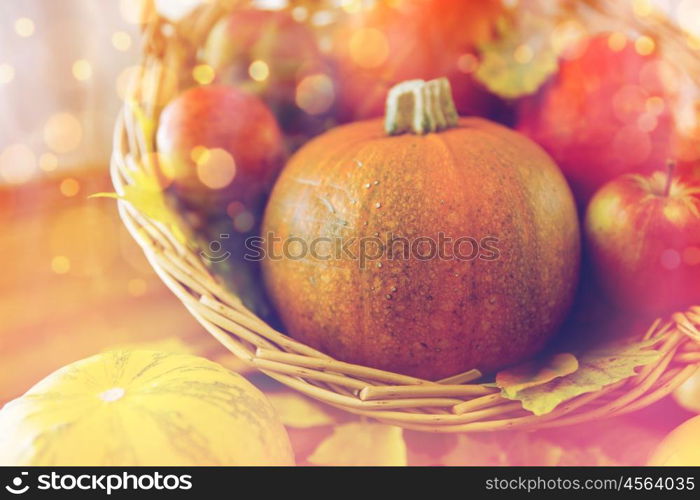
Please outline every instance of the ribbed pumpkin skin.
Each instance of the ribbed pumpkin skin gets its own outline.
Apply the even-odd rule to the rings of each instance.
[[[286,431],[277,418],[271,405],[261,392],[241,376],[205,359],[190,355],[142,351],[112,351],[70,364],[45,378],[21,397],[7,404],[0,412],[0,465],[93,466],[293,465],[293,455]]]
[[[386,258],[370,262],[364,269],[353,259],[264,259],[263,270],[267,289],[290,335],[341,360],[429,379],[440,379],[475,367],[488,372],[517,362],[538,351],[563,321],[575,293],[580,255],[579,226],[572,195],[556,164],[536,145],[521,135],[483,119],[464,117],[456,128],[424,136],[409,134],[387,137],[379,120],[356,123],[334,129],[308,143],[288,163],[273,190],[264,217],[262,235],[281,238],[274,246],[279,255],[284,239],[294,236],[310,241],[319,237],[361,238],[377,235],[386,242],[388,233],[410,239],[427,236],[438,240],[438,232],[456,238],[496,236],[500,256],[496,261],[441,259],[430,260]]]

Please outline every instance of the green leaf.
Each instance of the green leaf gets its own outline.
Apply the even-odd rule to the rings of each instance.
[[[507,398],[521,401],[524,408],[536,415],[544,415],[550,412],[562,403],[582,394],[600,390],[609,385],[635,375],[637,368],[659,360],[660,354],[657,350],[648,349],[650,342],[643,342],[634,344],[610,346],[592,350],[579,356],[579,366],[577,370],[563,377],[557,377],[548,382],[514,391],[510,390],[502,390],[502,395]]]
[[[353,422],[335,427],[332,435],[322,442],[318,446],[308,459],[310,463],[318,465],[357,466],[405,466],[407,462],[407,450],[402,431],[399,427],[375,423]]]

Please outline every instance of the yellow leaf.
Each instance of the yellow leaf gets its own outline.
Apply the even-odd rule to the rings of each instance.
[[[113,193],[99,193],[91,195],[90,198],[105,197],[120,199],[128,202],[137,210],[147,217],[165,225],[169,228],[178,241],[185,243],[187,239],[181,227],[179,219],[174,209],[168,203],[162,188],[156,176],[140,170],[134,170],[132,173],[133,183],[124,186],[124,196]]]
[[[558,60],[559,54],[551,42],[550,36],[554,28],[553,20],[546,16],[536,15],[526,11],[512,18],[503,18],[498,25],[498,36],[493,40],[480,45],[481,61],[475,75],[478,80],[494,93],[506,98],[516,98],[536,92],[545,81],[558,70]]]
[[[156,123],[154,118],[148,116],[136,100],[131,100],[127,102],[132,108],[132,110],[136,118],[136,122],[142,133],[148,152],[152,152],[153,137],[155,136],[156,127]]]
[[[516,399],[519,391],[549,382],[556,378],[568,375],[575,372],[579,368],[579,363],[575,356],[569,353],[561,353],[554,356],[546,361],[544,364],[538,360],[529,362],[510,369],[499,372],[496,377],[496,385],[501,389],[504,396],[511,399]]]
[[[320,444],[308,459],[310,463],[318,465],[356,466],[405,466],[407,462],[407,451],[401,428],[382,424],[374,423],[353,422],[335,427],[333,434]]]
[[[512,398],[504,392],[504,396],[510,399],[520,400],[524,408],[537,415],[543,415],[552,411],[560,404],[582,394],[599,390],[606,386],[635,375],[637,368],[658,360],[660,353],[656,350],[647,348],[655,341],[634,344],[609,346],[593,350],[579,356],[579,369],[568,375],[556,378],[549,382],[520,390]]]
[[[267,393],[268,398],[277,412],[282,422],[285,426],[297,428],[308,428],[334,424],[335,420],[322,406],[313,402],[307,398],[294,392]]]

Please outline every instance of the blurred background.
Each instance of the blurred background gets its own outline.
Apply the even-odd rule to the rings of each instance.
[[[45,375],[67,363],[114,345],[201,333],[195,322],[157,279],[139,249],[119,221],[113,200],[87,199],[92,193],[112,191],[108,175],[112,130],[130,74],[138,60],[140,0],[93,1],[85,0],[3,0],[0,6],[0,244],[0,255],[4,270],[0,275],[0,404],[20,394]],[[160,4],[186,11],[194,2],[161,2]]]
[[[138,62],[141,0],[115,0],[100,2],[85,0],[2,0],[0,7],[0,245],[0,370],[0,406],[58,367],[112,346],[177,341],[193,344],[207,342],[208,336],[158,279],[119,220],[113,200],[87,198],[90,194],[113,190],[108,175],[112,128],[130,77]],[[605,423],[606,440],[614,434],[637,440],[638,455],[618,457],[622,462],[636,462],[670,428],[688,416],[667,401],[642,413]],[[636,3],[645,8],[652,4],[676,19],[684,28],[700,36],[700,0],[650,0]],[[560,444],[553,453],[567,453],[571,464],[591,462],[595,459],[574,447],[561,436],[572,432],[554,431],[543,438]],[[458,447],[451,452],[453,463],[487,463],[500,453],[488,437],[481,441],[491,455],[477,459]],[[194,8],[198,0],[163,0],[156,3],[161,14],[175,18]],[[410,434],[418,450],[443,447],[448,438]],[[593,426],[579,432],[593,439],[601,430]],[[509,437],[510,446],[535,438]],[[285,5],[285,1],[258,2],[270,7]],[[616,446],[610,441],[604,451],[609,455]],[[619,454],[633,453],[618,446]],[[620,434],[621,423],[630,433]],[[412,452],[419,461],[421,451]],[[204,348],[215,350],[213,342]]]

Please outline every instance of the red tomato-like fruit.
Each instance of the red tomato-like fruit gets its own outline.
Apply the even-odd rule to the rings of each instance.
[[[339,94],[339,118],[343,121],[352,121],[383,116],[384,103],[388,90],[399,82],[414,79],[431,79],[446,76],[450,81],[456,106],[461,115],[487,115],[498,101],[473,79],[472,74],[477,64],[475,46],[490,37],[494,23],[502,11],[501,1],[491,0],[472,2],[461,0],[425,0],[416,2],[404,2],[395,6],[382,2],[370,10],[351,17],[334,37],[333,55],[337,63]]]
[[[585,225],[591,259],[595,267],[601,284],[615,302],[628,309],[651,313],[666,312],[700,302],[700,184],[672,178],[672,173],[657,172],[650,176],[628,174],[606,184],[592,199],[587,211]]]
[[[236,10],[222,19],[215,25],[207,39],[201,58],[215,70],[217,82],[241,87],[259,96],[274,111],[286,133],[314,135],[322,130],[323,121],[331,114],[335,100],[335,90],[330,69],[321,54],[312,31],[304,24],[296,21],[288,12],[253,9]]]
[[[172,180],[172,186],[183,202],[193,208],[207,212],[222,211],[232,202],[237,201],[253,212],[258,210],[282,166],[285,157],[281,134],[274,116],[259,98],[235,88],[226,86],[201,86],[186,90],[168,105],[161,114],[157,135],[157,147],[163,176]]]
[[[518,112],[518,129],[543,146],[554,158],[563,170],[579,202],[584,205],[599,187],[621,174],[634,172],[651,173],[671,155],[672,116],[669,110],[672,97],[663,82],[670,68],[654,55],[639,55],[631,42],[619,51],[612,50],[607,36],[600,36],[590,40],[586,48],[579,57],[562,62],[558,75],[535,96],[523,100]]]

